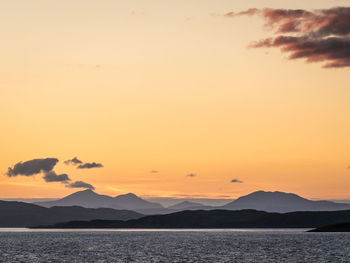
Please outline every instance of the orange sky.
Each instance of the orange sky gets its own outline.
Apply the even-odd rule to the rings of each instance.
[[[55,157],[61,160],[54,170],[58,173],[67,173],[74,181],[81,180],[94,185],[98,193],[114,195],[130,192],[144,196],[235,198],[256,190],[276,190],[296,193],[309,198],[350,199],[350,120],[350,88],[349,68],[323,69],[319,63],[308,64],[301,60],[289,60],[277,50],[246,49],[250,42],[272,34],[263,27],[264,21],[258,17],[224,18],[223,13],[255,7],[319,9],[346,4],[347,1],[295,1],[173,0],[132,0],[124,1],[100,0],[36,0],[30,1],[4,0],[0,12],[0,32],[2,40],[0,52],[0,143],[1,147],[0,170],[0,197],[60,197],[76,191],[58,183],[45,183],[41,176],[8,178],[5,174],[8,168],[19,162],[39,158]],[[87,162],[102,162],[105,168],[79,170],[62,162],[75,156]],[[244,183],[229,183],[234,177]],[[195,177],[185,176],[193,172]]]

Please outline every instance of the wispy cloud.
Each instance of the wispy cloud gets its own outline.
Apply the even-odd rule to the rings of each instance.
[[[65,164],[68,165],[76,165],[84,163],[76,157],[73,158],[69,160],[64,161]]]
[[[97,168],[101,168],[104,166],[100,163],[93,162],[91,163],[86,163],[82,164],[77,167],[79,169],[88,169]]]
[[[323,68],[335,68],[350,67],[350,7],[336,7],[338,8],[324,9],[311,11],[300,9],[273,9],[269,8],[263,9],[251,9],[237,13],[230,12],[225,15],[227,17],[234,17],[242,15],[259,15],[264,18],[266,22],[265,27],[276,31],[277,36],[257,41],[251,44],[250,47],[259,48],[280,48],[282,52],[289,53],[288,59],[298,59],[302,58],[309,62],[324,62]]]
[[[186,175],[188,176],[186,177],[191,177],[192,178],[197,176],[197,174],[191,173]]]
[[[242,183],[244,182],[238,179],[233,179],[232,178],[231,183]]]
[[[68,185],[67,186],[67,187],[72,188],[81,188],[94,190],[96,188],[90,184],[87,183],[82,181],[77,181],[72,183]]]
[[[64,163],[67,165],[72,165],[77,166],[77,169],[88,169],[97,168],[101,168],[104,166],[100,163],[92,162],[87,162],[85,163],[76,157],[73,158],[69,160],[66,160]]]

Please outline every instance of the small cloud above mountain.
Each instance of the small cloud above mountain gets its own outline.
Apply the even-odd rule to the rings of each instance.
[[[65,164],[68,165],[76,165],[84,163],[76,157],[73,158],[69,160],[64,161]]]
[[[72,183],[68,185],[67,186],[67,187],[72,188],[83,188],[93,190],[95,190],[95,187],[90,184],[87,183],[82,181],[77,181]]]
[[[77,167],[79,169],[88,169],[97,168],[101,168],[104,166],[100,163],[93,162],[91,163],[86,163],[82,164]]]
[[[88,169],[97,168],[101,168],[104,166],[100,163],[93,162],[89,163],[90,162],[85,163],[76,157],[73,158],[69,160],[66,160],[64,163],[67,165],[72,165],[77,166],[77,169]]]
[[[54,182],[69,183],[67,182],[71,180],[67,174],[61,174],[57,175],[56,172],[52,171],[49,171],[48,173],[47,171],[43,177],[43,179],[47,182]]]
[[[244,182],[238,179],[233,179],[232,178],[231,183],[242,183]]]

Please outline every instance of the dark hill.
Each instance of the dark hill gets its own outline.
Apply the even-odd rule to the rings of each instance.
[[[350,223],[350,210],[345,211],[323,212],[297,212],[281,214],[282,213],[270,213],[261,211],[251,210],[227,211],[229,210],[213,210],[209,211],[199,210],[197,211],[185,211],[164,215],[147,216],[135,220],[121,221],[99,220],[62,223],[52,226],[54,228],[313,228],[325,225],[349,221]]]
[[[44,224],[53,224],[61,222],[76,220],[91,220],[95,219],[116,220],[126,220],[139,218],[143,215],[133,211],[109,209],[109,208],[92,209],[75,206],[71,207],[58,207],[46,208],[32,204],[17,202],[0,201],[0,227],[25,227]]]

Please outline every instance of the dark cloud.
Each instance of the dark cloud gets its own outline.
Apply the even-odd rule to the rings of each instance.
[[[29,161],[16,163],[13,168],[9,167],[7,173],[5,174],[9,177],[22,176],[32,176],[36,174],[38,174],[42,172],[48,172],[52,170],[59,160],[55,158],[48,158],[44,159],[34,159]]]
[[[159,171],[155,170],[151,170],[151,173],[154,174],[159,173]]]
[[[95,189],[94,186],[93,186],[90,184],[86,183],[82,181],[77,181],[72,183],[68,185],[67,186],[67,187],[72,188],[82,188],[94,190]]]
[[[253,15],[257,14],[261,12],[262,11],[256,8],[250,8],[250,9],[236,13],[234,12],[230,12],[225,14],[226,17],[232,17],[246,15]]]
[[[32,176],[36,174],[44,173],[43,178],[47,183],[56,182],[60,182],[66,184],[66,187],[75,188],[83,188],[90,189],[94,190],[95,188],[90,184],[86,183],[82,181],[78,181],[68,184],[71,180],[67,174],[57,174],[53,169],[59,160],[55,158],[48,158],[44,159],[35,159],[28,161],[24,162],[20,162],[16,164],[11,168],[10,166],[6,175],[10,177],[21,176]],[[80,169],[86,168],[102,167],[102,164],[92,163],[86,163],[79,166],[86,166]],[[83,163],[75,157],[71,160],[66,161],[65,163],[77,165],[75,164]]]
[[[251,47],[259,48],[263,47],[274,48],[280,48],[282,52],[290,53],[289,59],[306,59],[307,62],[324,62],[324,68],[331,68],[350,67],[350,7],[340,7],[334,8],[311,11],[300,9],[273,9],[269,8],[263,9],[251,9],[236,14],[232,12],[225,15],[227,17],[234,17],[240,15],[254,15],[258,14],[262,16],[266,22],[265,26],[272,29],[275,29],[278,36],[265,39],[253,43]]]
[[[48,173],[47,171],[43,177],[43,179],[47,182],[56,182],[69,183],[67,182],[71,180],[67,174],[62,174],[58,175],[53,171],[49,171]]]
[[[186,176],[188,177],[196,177],[197,175],[193,173],[191,173]]]
[[[244,182],[238,179],[233,179],[232,178],[231,183],[242,183]]]
[[[99,168],[103,167],[103,165],[99,163],[91,162],[93,163],[86,163],[82,164],[77,167],[79,169],[88,169],[95,168]]]
[[[279,36],[275,38],[265,39],[253,44],[252,47],[280,47],[283,52],[290,52],[289,59],[294,59],[305,58],[307,62],[315,62],[326,61],[324,67],[328,68],[335,67],[350,67],[350,39],[335,37],[324,38],[318,39],[301,37]]]
[[[74,157],[73,159],[68,160],[64,162],[67,165],[78,165],[77,168],[80,169],[84,169],[99,168],[103,167],[103,165],[99,163],[94,162],[90,163],[85,163],[77,158],[78,157]]]
[[[66,160],[64,163],[67,165],[72,165],[70,164],[75,165],[81,164],[84,163],[80,160],[76,158],[78,157],[74,157],[74,158],[70,160]]]

